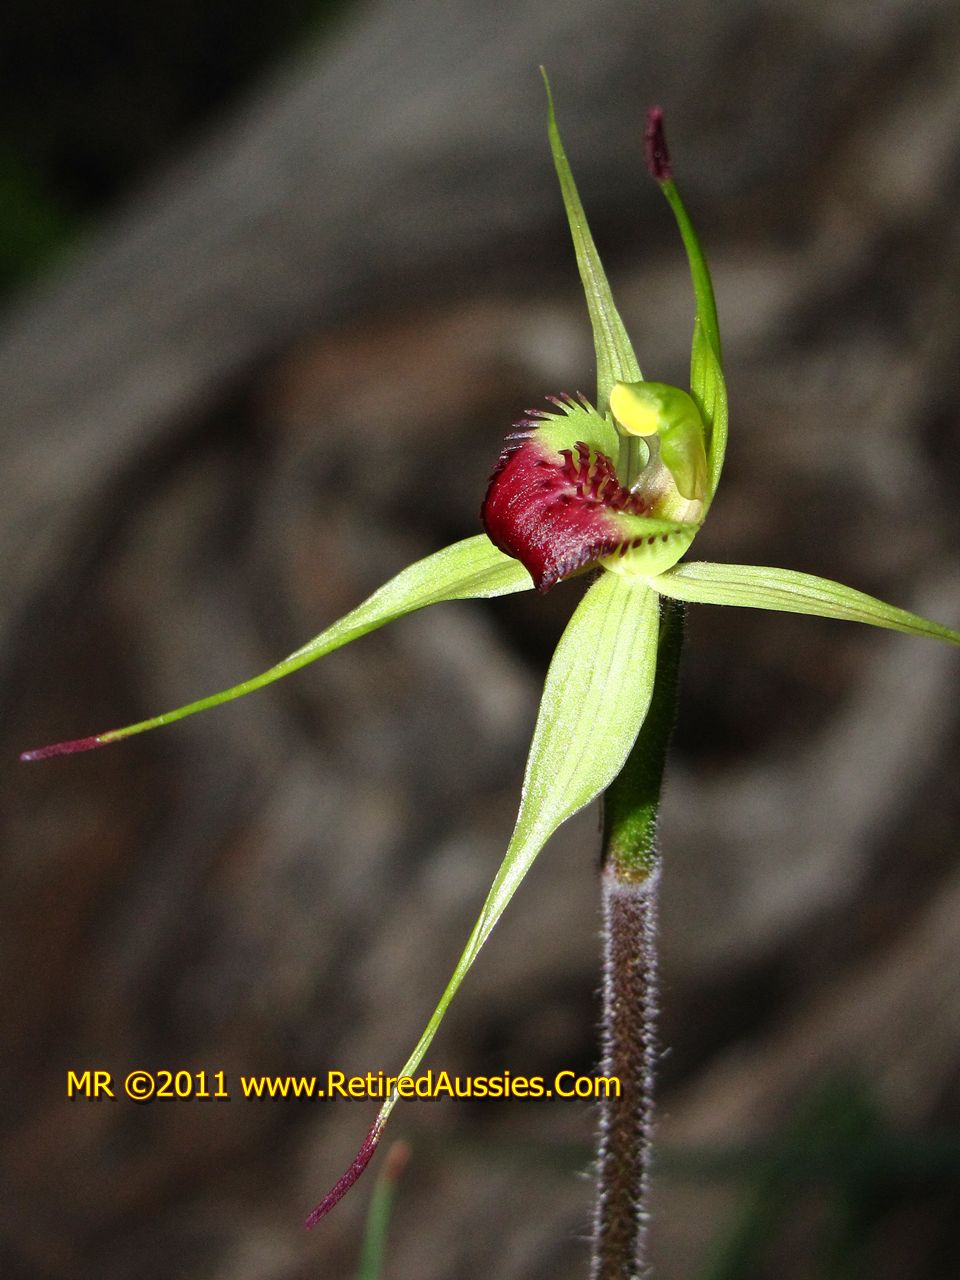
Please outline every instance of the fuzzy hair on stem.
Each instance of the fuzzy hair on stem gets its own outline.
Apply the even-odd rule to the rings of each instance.
[[[596,1207],[590,1280],[640,1280],[648,1274],[649,1183],[654,1121],[654,1092],[657,1045],[656,1027],[658,1002],[657,931],[659,868],[656,864],[645,879],[639,882],[621,878],[614,864],[608,863],[602,874],[604,943],[602,1074],[620,1080],[620,1097],[607,1096],[601,1103]]]

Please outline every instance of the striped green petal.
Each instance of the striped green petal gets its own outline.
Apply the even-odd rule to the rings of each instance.
[[[450,600],[497,597],[531,588],[529,576],[520,564],[494,547],[484,534],[454,544],[407,567],[356,608],[286,658],[263,673],[224,690],[146,720],[88,737],[54,744],[22,753],[21,760],[32,761],[94,749],[173,722],[238,698],[268,685],[374,630],[405,615],[434,604]]]
[[[908,634],[960,644],[960,632],[886,603],[845,585],[812,575],[779,568],[694,562],[679,565],[658,577],[649,579],[649,585],[661,595],[681,601],[764,609],[857,622]]]
[[[597,797],[620,772],[641,727],[650,702],[656,669],[659,607],[656,595],[639,581],[604,573],[591,587],[573,615],[557,647],[548,672],[526,770],[519,813],[509,846],[456,968],[422,1035],[398,1075],[415,1074],[467,972],[543,846],[559,825]],[[350,1167],[306,1220],[311,1227],[335,1205],[359,1177],[374,1152],[398,1096],[395,1092],[385,1103]]]

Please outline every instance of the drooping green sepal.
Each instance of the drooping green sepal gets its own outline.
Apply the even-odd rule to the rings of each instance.
[[[415,1074],[466,974],[543,846],[560,824],[598,797],[622,769],[649,707],[656,670],[659,604],[656,595],[641,582],[604,574],[589,589],[564,632],[549,668],[526,769],[519,813],[509,846],[456,968],[417,1045],[399,1073],[401,1077]],[[311,1225],[339,1199],[367,1163],[399,1096],[395,1093],[385,1102],[355,1161],[309,1218]]]
[[[649,579],[650,586],[660,594],[673,599],[699,603],[766,609],[862,623],[911,635],[941,640],[960,645],[960,632],[891,605],[845,585],[812,575],[779,568],[694,562],[679,565],[657,577]]]
[[[454,544],[407,567],[356,608],[285,659],[259,675],[220,692],[143,721],[86,738],[56,744],[23,753],[21,760],[32,761],[93,749],[174,722],[245,695],[286,676],[362,636],[405,615],[442,601],[497,597],[531,588],[529,576],[520,564],[494,547],[486,536],[480,535]]]

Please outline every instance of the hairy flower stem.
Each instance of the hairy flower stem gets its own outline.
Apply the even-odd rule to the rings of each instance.
[[[656,939],[658,867],[641,884],[623,880],[609,867],[603,871],[604,987],[603,1074],[616,1077],[621,1085],[620,1098],[609,1098],[602,1103],[597,1199],[592,1277],[596,1280],[633,1280],[643,1274],[646,1261],[649,1179],[654,1115],[654,1080],[656,1061],[657,965]]]
[[[657,813],[666,755],[675,716],[679,660],[682,643],[682,609],[665,605],[661,618],[657,677],[647,719],[621,775],[607,791],[604,804],[604,852],[602,868],[604,963],[602,1047],[603,1073],[620,1080],[620,1097],[606,1097],[601,1108],[591,1280],[637,1280],[646,1274],[649,1187],[654,1119],[654,1090],[657,1049],[657,895],[661,868],[655,842]]]

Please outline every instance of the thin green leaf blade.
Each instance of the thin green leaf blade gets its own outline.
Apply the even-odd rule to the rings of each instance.
[[[960,632],[884,602],[869,595],[834,581],[795,571],[768,567],[693,562],[681,564],[656,578],[648,579],[650,586],[660,594],[673,599],[701,603],[766,609],[857,622],[916,636],[937,639],[953,644],[960,644]]]
[[[24,752],[20,759],[30,761],[96,748],[171,723],[238,698],[266,686],[369,633],[405,615],[440,602],[472,598],[490,598],[533,588],[530,576],[519,562],[495,548],[486,536],[482,534],[451,545],[407,567],[370,596],[364,602],[279,663],[256,676],[224,690],[140,722],[93,736]]]
[[[458,964],[421,1038],[399,1074],[412,1075],[419,1066],[467,972],[544,844],[561,823],[595,799],[620,772],[640,729],[650,703],[656,670],[659,607],[656,595],[641,582],[604,572],[583,598],[562,637],[549,669],[528,760],[517,822],[509,846]],[[385,1103],[373,1128],[378,1137],[397,1099],[395,1094]]]
[[[592,327],[597,362],[597,406],[602,414],[608,409],[610,391],[616,382],[638,382],[642,376],[634,351],[614,301],[606,275],[595,246],[557,125],[551,88],[545,70],[541,68],[548,100],[548,133],[554,162],[570,227]]]

